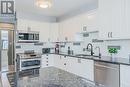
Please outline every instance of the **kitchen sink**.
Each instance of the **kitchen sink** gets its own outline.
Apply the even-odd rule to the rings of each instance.
[[[93,55],[81,54],[76,54],[76,56],[81,57],[100,57],[95,55],[91,56]]]
[[[80,54],[76,54],[76,56],[90,56],[92,55]]]

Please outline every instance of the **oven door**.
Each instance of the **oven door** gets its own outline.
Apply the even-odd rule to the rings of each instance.
[[[26,60],[21,60],[20,68],[21,66],[20,70],[24,70],[36,68],[40,68],[41,66],[41,61],[42,60],[38,59],[33,60],[35,59],[30,60],[32,59],[28,59]]]

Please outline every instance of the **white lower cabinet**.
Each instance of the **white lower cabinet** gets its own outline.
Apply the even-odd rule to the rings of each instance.
[[[120,87],[130,87],[130,66],[124,65],[120,65]]]
[[[44,54],[46,55],[42,55],[42,63],[41,64],[42,68],[54,66],[54,61],[53,54]]]
[[[94,61],[93,60],[81,59],[81,64],[79,68],[80,70],[81,68],[81,72],[79,69],[80,73],[80,77],[81,76],[88,79],[92,81],[94,81]]]
[[[59,55],[54,55],[54,67],[61,69],[66,71],[67,61],[66,57],[67,58],[68,57]]]
[[[67,63],[66,67],[68,68],[66,68],[68,72],[72,73],[85,78],[89,80],[94,81],[94,61],[93,60],[83,59],[79,59],[74,57],[71,57],[67,58]]]
[[[53,66],[55,67],[71,73],[85,78],[89,80],[94,81],[94,62],[93,60],[83,59],[79,59],[75,57],[72,57],[60,55],[53,54],[49,54],[47,55],[43,55],[42,58],[42,68],[47,67]]]
[[[55,55],[53,56],[54,58],[54,67],[62,69],[61,68],[61,56],[59,55]]]

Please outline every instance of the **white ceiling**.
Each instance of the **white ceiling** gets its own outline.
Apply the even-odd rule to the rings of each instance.
[[[60,17],[61,16],[69,13],[73,11],[82,7],[83,6],[88,5],[97,0],[53,0],[53,4],[52,8],[47,9],[43,9],[36,6],[35,3],[36,0],[15,0],[16,2],[16,10],[19,12],[32,14],[36,14],[46,16]]]

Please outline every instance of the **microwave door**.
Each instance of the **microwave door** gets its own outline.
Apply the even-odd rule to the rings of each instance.
[[[28,33],[24,33],[24,40],[29,40],[28,36],[30,35]]]
[[[29,34],[29,38],[28,36],[29,40],[34,40],[34,34]]]
[[[35,40],[39,40],[39,34],[35,34]]]
[[[23,33],[19,33],[18,38],[20,40],[24,40],[24,34]]]

